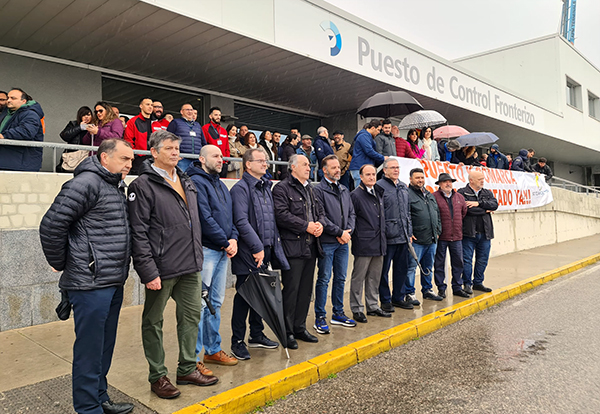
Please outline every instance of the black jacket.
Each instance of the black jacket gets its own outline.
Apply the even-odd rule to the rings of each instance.
[[[473,189],[468,185],[456,191],[464,197],[466,201],[478,201],[480,206],[468,208],[467,213],[463,220],[463,236],[468,237],[476,237],[476,230],[477,218],[483,216],[483,221],[486,239],[490,240],[494,238],[494,232],[491,214],[486,211],[495,211],[498,207],[498,202],[491,191],[485,188],[481,189],[478,195],[476,195]]]
[[[60,134],[60,137],[66,142],[70,144],[76,145],[80,144],[82,139],[86,134],[88,130],[81,130],[80,124],[75,120],[68,123]]]
[[[437,202],[432,194],[425,189],[423,191],[409,184],[408,192],[409,196],[411,217],[413,232],[413,236],[417,239],[413,242],[422,245],[428,245],[436,243],[442,231],[440,213]]]
[[[321,182],[313,188],[314,195],[319,203],[323,206],[324,212],[324,229],[323,233],[320,237],[322,243],[338,243],[336,238],[341,236],[344,230],[350,229],[352,235],[355,225],[355,214],[349,191],[347,188],[338,182],[339,192],[334,189],[324,177]]]
[[[373,257],[386,255],[387,250],[385,229],[386,225],[383,197],[383,188],[374,186],[375,195],[370,194],[362,182],[350,195],[356,215],[356,222],[354,231],[352,235],[352,242],[351,251],[354,256]]]
[[[521,151],[520,149],[518,156],[514,158],[512,165],[510,169],[516,171],[532,172],[531,171],[531,167],[529,166],[528,151],[524,149],[522,149]]]
[[[547,164],[542,167],[537,163],[532,167],[532,171],[535,172],[545,175],[546,182],[548,182],[553,176],[552,170],[551,169]]]
[[[317,252],[319,257],[323,255],[320,237],[315,237],[306,232],[309,223],[308,216],[309,208],[313,217],[312,221],[325,225],[324,213],[322,205],[316,199],[313,192],[312,186],[309,182],[305,189],[310,194],[311,202],[307,198],[300,182],[290,174],[286,179],[281,181],[274,186],[273,191],[273,196],[275,216],[278,229],[280,234],[285,254],[288,259],[293,258],[311,258],[312,256],[309,242],[314,239],[317,247]]]
[[[74,171],[74,178],[65,183],[41,222],[39,231],[44,254],[49,264],[55,269],[63,272],[60,278],[59,288],[69,290],[90,290],[123,285],[128,277],[131,249],[130,245],[131,241],[126,199],[120,175],[108,172],[100,163],[97,157],[91,157],[84,160]]]
[[[152,168],[151,160],[147,160],[142,163],[139,176],[130,184],[128,199],[132,238],[133,259],[134,267],[144,285],[158,277],[164,280],[184,275],[202,270],[203,256],[201,241],[201,226],[199,217],[196,188],[190,178],[177,167],[176,170],[187,199],[187,204],[171,185]]]
[[[269,203],[273,204],[273,199],[270,187],[270,181],[264,177],[260,180],[251,176],[248,172],[244,172],[243,176],[232,188],[230,192],[233,204],[233,217],[238,233],[238,253],[231,259],[232,267],[232,273],[238,275],[246,275],[258,271],[253,255],[264,249],[265,231],[269,231],[265,226],[271,226],[274,233],[274,243],[272,247],[272,253],[271,264],[273,268],[278,269],[288,270],[289,266],[282,247],[280,238],[275,221],[274,214],[272,208],[268,213],[268,217],[262,213],[262,205]]]
[[[385,231],[388,244],[399,244],[408,243],[407,234],[409,238],[413,234],[407,185],[400,181],[398,187],[389,179],[384,177],[378,181],[374,186],[383,190],[383,195],[385,210],[385,217],[386,227]]]
[[[281,161],[288,161],[295,153],[296,155],[296,150],[292,144],[288,143],[286,144],[284,143],[281,147]],[[284,179],[288,176],[290,172],[288,166],[281,165],[279,166],[280,172],[280,180]]]

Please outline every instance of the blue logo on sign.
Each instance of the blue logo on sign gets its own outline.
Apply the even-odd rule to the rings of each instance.
[[[333,22],[329,21],[323,21],[320,25],[325,32],[329,32],[328,35],[330,41],[335,39],[335,44],[330,48],[330,52],[331,56],[335,56],[339,54],[341,50],[342,44],[342,40],[341,35],[337,27]]]

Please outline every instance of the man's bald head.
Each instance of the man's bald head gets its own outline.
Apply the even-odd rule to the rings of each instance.
[[[202,164],[202,168],[209,174],[220,174],[222,169],[223,163],[223,157],[220,148],[214,145],[206,145],[201,148],[199,159]]]
[[[484,186],[484,175],[481,171],[473,170],[469,173],[469,184],[472,189],[476,191],[477,191],[481,190]]]

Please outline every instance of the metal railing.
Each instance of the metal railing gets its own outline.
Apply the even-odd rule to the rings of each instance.
[[[549,183],[550,186],[561,188],[580,193],[583,193],[591,195],[595,195],[596,197],[600,197],[600,187],[587,186],[580,184],[558,177],[554,176]]]
[[[80,150],[97,151],[99,146],[81,145],[77,145],[62,143],[31,141],[16,140],[0,139],[0,145],[4,145],[52,149],[53,167],[52,172],[56,172],[56,167],[58,160],[62,154],[62,150]],[[181,153],[180,156],[183,158],[194,159],[198,159],[198,154]],[[268,160],[268,165],[283,165],[287,166],[289,162],[283,161],[274,161]],[[151,155],[151,152],[146,150],[134,150],[134,154],[139,155]],[[222,160],[234,162],[242,162],[242,158],[224,157]],[[311,164],[312,168],[316,164]]]

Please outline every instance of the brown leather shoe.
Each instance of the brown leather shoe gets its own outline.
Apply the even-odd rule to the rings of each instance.
[[[179,396],[181,392],[174,386],[172,384],[167,376],[164,376],[155,382],[151,384],[151,391],[155,393],[159,398],[167,399],[171,399]]]
[[[208,376],[203,374],[197,369],[190,374],[185,376],[178,376],[176,383],[179,385],[185,385],[190,384],[200,386],[208,386],[216,384],[218,382],[218,378],[214,376]]]
[[[211,370],[206,367],[202,362],[198,361],[197,360],[196,366],[198,371],[199,370],[203,375],[208,376],[213,376],[214,374]]]
[[[203,360],[204,358],[204,363],[210,363],[223,365],[230,366],[237,365],[238,361],[237,359],[228,355],[222,350],[212,355],[205,354]],[[207,374],[201,370],[202,373],[206,375],[213,375],[211,374]]]

